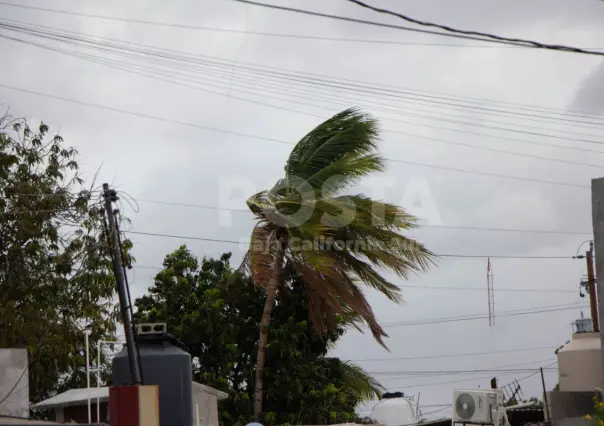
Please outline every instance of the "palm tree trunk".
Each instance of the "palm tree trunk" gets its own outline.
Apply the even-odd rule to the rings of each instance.
[[[279,240],[274,263],[273,272],[268,289],[265,303],[260,325],[260,332],[255,373],[254,417],[254,421],[260,421],[260,416],[262,411],[263,395],[263,374],[265,362],[266,346],[268,339],[268,334],[272,310],[274,305],[274,301],[282,278],[283,260],[285,249],[283,241]]]

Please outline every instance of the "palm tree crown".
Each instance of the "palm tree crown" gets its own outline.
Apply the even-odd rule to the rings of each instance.
[[[266,288],[270,287],[277,260],[283,271],[293,268],[299,273],[309,288],[311,320],[317,331],[333,327],[338,316],[354,316],[366,322],[374,336],[382,345],[386,334],[378,322],[360,286],[367,285],[379,291],[395,302],[400,302],[399,288],[383,276],[377,269],[389,269],[405,279],[410,272],[426,270],[434,257],[423,245],[403,236],[400,232],[415,227],[415,218],[396,205],[373,200],[362,195],[342,195],[343,191],[349,188],[362,177],[385,170],[385,160],[377,153],[378,127],[374,119],[354,109],[347,109],[324,122],[302,138],[292,151],[285,167],[285,176],[271,189],[252,196],[246,203],[259,220],[252,234],[249,255],[249,268],[255,283]]]

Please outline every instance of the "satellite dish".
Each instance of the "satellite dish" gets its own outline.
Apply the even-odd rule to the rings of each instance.
[[[455,409],[457,414],[460,419],[464,419],[466,420],[472,418],[476,410],[476,407],[474,399],[469,393],[461,393],[457,398],[455,404]]]

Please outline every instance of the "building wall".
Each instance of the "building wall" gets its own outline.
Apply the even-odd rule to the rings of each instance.
[[[547,392],[548,410],[550,416],[549,420],[555,422],[568,418],[583,417],[585,414],[592,413],[594,409],[594,392],[577,392],[552,391]]]
[[[203,392],[193,394],[193,413],[194,425],[196,425],[197,413],[199,413],[199,426],[218,426],[218,409],[217,405],[218,403],[217,398],[215,395]]]
[[[0,416],[29,417],[29,395],[28,358],[26,349],[0,349],[0,400],[4,399],[10,392],[11,394],[0,406]]]

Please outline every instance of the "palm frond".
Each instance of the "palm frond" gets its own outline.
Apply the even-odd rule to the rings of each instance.
[[[339,113],[322,123],[301,139],[292,151],[285,167],[286,179],[294,177],[306,180],[331,164],[348,155],[355,154],[360,156],[374,152],[377,148],[378,136],[378,126],[376,120],[352,108]]]
[[[381,398],[384,388],[378,381],[359,366],[350,362],[346,362],[341,366],[344,370],[344,379],[348,389],[354,392],[360,403],[372,401],[372,400]]]
[[[322,197],[328,197],[353,185],[361,178],[376,172],[381,172],[385,170],[385,160],[379,155],[374,153],[370,154],[362,154],[352,153],[346,155],[318,171],[314,174],[306,179],[306,183]]]
[[[285,176],[270,189],[251,196],[246,204],[260,221],[252,234],[249,256],[249,271],[257,284],[266,287],[270,281],[276,253],[270,246],[270,239],[285,243],[286,266],[295,270],[308,287],[310,319],[317,333],[321,334],[327,329],[333,329],[342,320],[358,327],[362,320],[381,345],[386,334],[378,322],[362,290],[363,285],[374,288],[395,302],[401,303],[400,289],[382,275],[381,269],[391,270],[404,280],[412,273],[426,270],[435,262],[435,256],[422,244],[405,236],[404,232],[417,226],[417,220],[402,208],[393,204],[377,201],[363,195],[341,195],[343,191],[367,175],[385,170],[385,160],[377,153],[378,127],[374,119],[354,109],[347,109],[325,121],[301,139],[291,152],[285,167]],[[260,244],[261,251],[254,250],[254,244]]]
[[[326,328],[333,329],[336,324],[336,315],[346,316],[349,311],[355,312],[363,319],[378,342],[386,348],[382,337],[388,337],[378,322],[371,307],[362,291],[358,286],[361,282],[350,275],[339,261],[324,253],[306,252],[299,252],[291,259],[296,270],[308,286],[309,296],[311,303],[310,318],[318,333]],[[333,316],[328,317],[328,324],[323,315],[327,312],[331,312]]]

